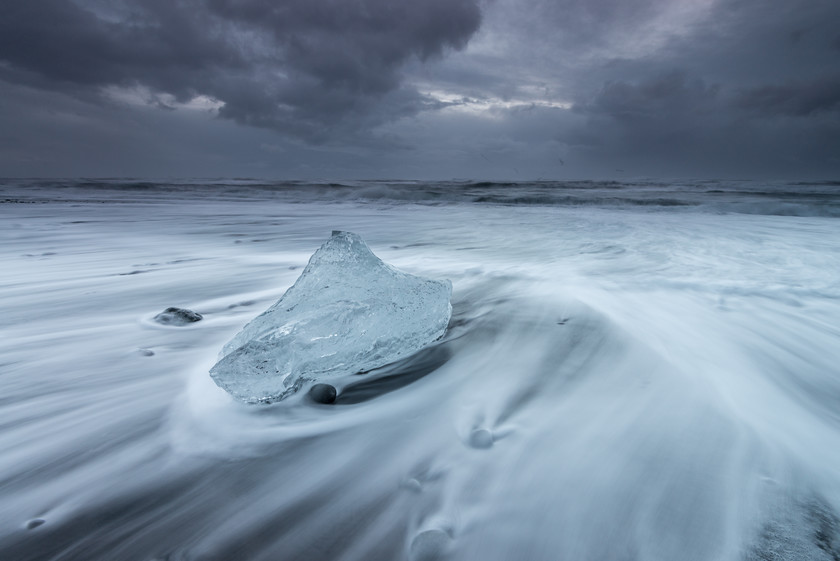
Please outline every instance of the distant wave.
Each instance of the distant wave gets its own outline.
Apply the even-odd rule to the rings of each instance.
[[[814,217],[840,217],[840,181],[767,182],[706,180],[672,182],[660,181],[597,181],[593,180],[516,182],[508,181],[330,181],[274,181],[251,179],[189,179],[173,181],[155,181],[126,178],[120,179],[0,180],[0,204],[31,202],[89,200],[94,193],[111,202],[136,202],[179,192],[188,198],[199,195],[217,200],[263,198],[287,203],[330,202],[446,204],[578,207],[583,206],[614,210],[644,208],[653,212],[680,211]]]

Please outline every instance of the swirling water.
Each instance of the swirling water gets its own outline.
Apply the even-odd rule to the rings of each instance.
[[[172,182],[0,180],[0,560],[369,560],[373,559],[538,560],[840,560],[840,185],[742,182],[484,183],[361,182],[344,184],[206,180]],[[453,281],[453,317],[444,340],[417,355],[374,372],[338,379],[339,400],[328,407],[300,397],[268,406],[244,406],[215,386],[207,373],[224,343],[284,293],[331,230],[356,231],[383,260],[410,273]],[[204,320],[185,326],[157,325],[152,317],[171,305],[203,313]]]

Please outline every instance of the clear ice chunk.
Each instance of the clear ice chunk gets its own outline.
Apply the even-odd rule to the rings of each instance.
[[[443,336],[451,316],[451,282],[426,279],[399,271],[377,258],[359,236],[349,232],[333,231],[331,238],[315,252],[299,278],[274,305],[249,323],[222,349],[220,361],[209,371],[215,383],[240,400],[250,403],[268,402],[285,398],[310,381],[371,370],[408,356]]]

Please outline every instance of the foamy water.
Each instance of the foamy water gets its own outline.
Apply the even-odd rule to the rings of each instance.
[[[373,559],[588,560],[839,559],[840,543],[840,186],[743,183],[545,183],[529,184],[370,182],[342,185],[239,181],[169,183],[8,181],[0,185],[0,391],[0,560],[369,560]],[[283,294],[332,230],[356,231],[382,260],[411,273],[453,281],[453,318],[444,340],[416,356],[367,375],[338,378],[339,401],[327,407],[298,396],[271,406],[244,406],[214,385],[208,373],[224,343]],[[170,305],[203,313],[204,320],[187,326],[162,326],[151,319]]]

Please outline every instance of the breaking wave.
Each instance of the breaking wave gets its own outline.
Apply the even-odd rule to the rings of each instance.
[[[5,190],[26,188],[26,201],[40,201],[43,195],[54,197],[58,192],[59,200],[74,201],[81,195],[100,194],[109,201],[137,202],[177,194],[199,194],[225,200],[248,200],[262,198],[289,203],[312,202],[334,203],[351,201],[402,204],[408,202],[430,205],[471,203],[481,205],[584,207],[616,209],[644,207],[652,211],[670,210],[674,207],[690,207],[692,211],[787,216],[840,217],[840,184],[836,181],[813,182],[689,181],[676,182],[646,181],[627,182],[611,181],[547,181],[525,182],[451,181],[436,182],[388,181],[328,182],[241,180],[196,180],[160,183],[127,179],[121,180],[37,180],[7,182]],[[0,203],[24,202],[20,199],[6,199]]]

